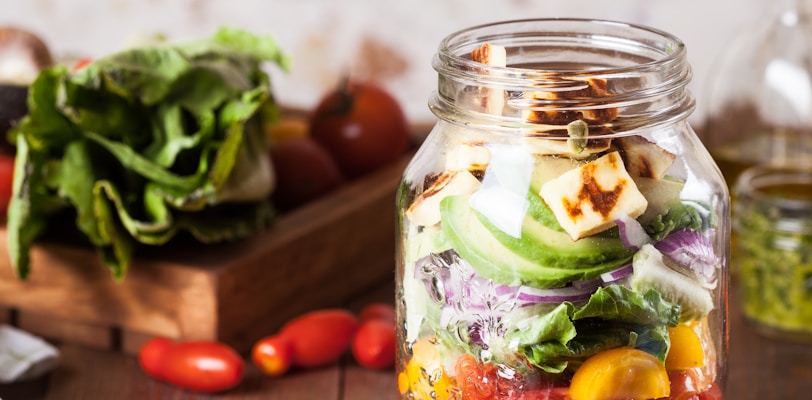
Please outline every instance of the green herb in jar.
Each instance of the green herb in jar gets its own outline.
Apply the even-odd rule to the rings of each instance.
[[[812,172],[791,171],[757,167],[743,173],[736,186],[737,199],[736,210],[737,260],[741,271],[740,278],[745,316],[764,332],[782,338],[808,340],[812,341]]]

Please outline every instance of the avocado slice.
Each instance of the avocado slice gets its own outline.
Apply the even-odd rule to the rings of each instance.
[[[447,196],[441,201],[442,229],[455,251],[480,274],[502,284],[511,285],[524,285],[540,288],[561,287],[574,280],[595,278],[602,273],[618,267],[631,260],[632,252],[624,249],[622,257],[617,257],[612,239],[600,238],[587,238],[574,242],[565,234],[549,228],[531,218],[525,218],[522,238],[513,238],[492,226],[470,206],[467,195]]]
[[[530,217],[525,218],[522,225],[522,235],[519,239],[504,232],[491,223],[485,216],[473,210],[482,223],[498,241],[514,252],[525,258],[539,262],[552,267],[563,268],[581,268],[610,262],[612,266],[619,266],[629,261],[633,255],[634,251],[624,247],[618,236],[612,237],[607,237],[596,235],[573,241],[570,236],[561,230],[552,229],[542,222]]]
[[[646,211],[637,219],[643,224],[649,223],[658,217],[666,214],[668,210],[680,204],[680,195],[685,183],[684,181],[673,178],[667,177],[660,179],[637,177],[633,179],[639,191],[646,197],[648,204]]]

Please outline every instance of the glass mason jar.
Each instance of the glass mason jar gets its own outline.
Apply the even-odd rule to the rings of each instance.
[[[737,200],[734,205],[734,228],[736,232],[736,249],[734,256],[738,264],[738,279],[745,319],[759,332],[775,338],[812,343],[812,250],[812,169],[777,167],[762,165],[745,170],[739,177],[734,187]]]
[[[443,40],[432,64],[439,75],[438,88],[428,103],[439,120],[405,170],[398,195],[397,307],[399,323],[398,384],[402,399],[663,399],[704,392],[721,397],[726,362],[729,237],[729,198],[726,184],[711,157],[686,121],[696,104],[686,87],[691,75],[683,42],[665,32],[640,26],[598,20],[552,19],[505,22],[475,27],[452,34]]]

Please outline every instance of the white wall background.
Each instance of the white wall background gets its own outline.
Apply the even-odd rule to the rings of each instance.
[[[436,84],[436,75],[429,65],[440,39],[453,31],[477,24],[509,19],[537,17],[581,17],[610,19],[650,25],[671,32],[685,41],[694,70],[694,80],[691,85],[698,101],[698,108],[691,121],[699,124],[704,117],[703,93],[707,78],[718,56],[737,33],[757,23],[775,5],[766,0],[363,0],[0,0],[0,25],[13,24],[29,29],[42,36],[58,57],[91,56],[117,51],[136,35],[160,32],[173,41],[207,37],[222,25],[236,26],[275,37],[283,49],[294,58],[290,74],[273,73],[274,92],[282,102],[299,107],[312,107],[322,93],[332,87],[346,70],[354,68],[359,57],[376,61],[375,72],[400,99],[410,118],[417,122],[432,119],[425,102]]]

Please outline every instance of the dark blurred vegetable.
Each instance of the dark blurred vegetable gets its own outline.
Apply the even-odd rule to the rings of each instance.
[[[62,66],[43,70],[32,85],[28,100],[30,112],[15,130],[18,159],[25,167],[17,169],[8,217],[9,252],[18,277],[25,278],[29,271],[29,248],[33,240],[43,234],[55,213],[75,213],[76,227],[86,236],[118,279],[123,278],[137,244],[163,245],[181,231],[186,231],[202,242],[216,242],[248,236],[269,225],[273,215],[268,199],[274,183],[259,109],[274,106],[269,77],[261,67],[267,60],[286,68],[287,61],[272,39],[225,28],[208,40],[174,46],[168,45],[133,49],[97,59],[75,73]]]
[[[272,195],[273,204],[282,211],[288,211],[317,198],[335,189],[343,183],[344,179],[335,162],[329,154],[317,143],[308,137],[293,137],[275,144],[271,147],[270,154],[271,159],[277,179],[277,185]]]

